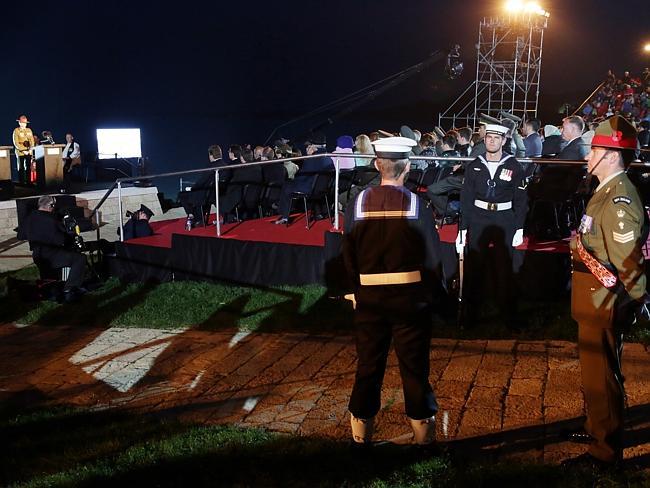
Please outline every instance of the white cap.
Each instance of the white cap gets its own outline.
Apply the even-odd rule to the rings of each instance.
[[[544,137],[548,137],[554,135],[561,135],[561,133],[558,127],[551,125],[545,125],[544,128]]]
[[[377,157],[391,159],[407,158],[411,152],[413,147],[418,144],[412,139],[404,137],[388,137],[372,141]]]
[[[486,134],[490,133],[493,134],[500,135],[504,137],[508,134],[509,130],[507,127],[501,125],[495,124],[486,124],[485,128]]]

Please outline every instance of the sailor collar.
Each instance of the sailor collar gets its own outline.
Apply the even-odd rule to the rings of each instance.
[[[503,164],[509,159],[514,157],[513,156],[509,154],[503,154],[501,159],[498,161],[489,161],[483,156],[485,155],[479,155],[478,158],[485,166],[489,166],[491,164],[497,163],[498,165]]]

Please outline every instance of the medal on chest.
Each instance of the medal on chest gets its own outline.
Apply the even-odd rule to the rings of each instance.
[[[583,234],[585,234],[590,233],[593,225],[593,217],[590,216],[585,214],[582,217],[580,224],[578,228],[578,233]]]
[[[499,179],[509,182],[512,180],[513,170],[506,169],[502,169],[499,175]]]

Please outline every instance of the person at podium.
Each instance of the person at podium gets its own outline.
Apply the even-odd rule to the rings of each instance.
[[[13,132],[13,143],[17,160],[18,180],[19,183],[25,185],[29,183],[29,177],[31,158],[31,151],[35,144],[34,136],[31,129],[26,126],[29,122],[27,116],[22,115],[17,119],[18,125]]]
[[[70,184],[70,173],[74,165],[81,164],[80,154],[80,147],[78,143],[74,141],[74,136],[70,133],[66,133],[66,145],[63,149],[62,153],[63,167],[63,188],[61,188],[61,193],[68,193]]]

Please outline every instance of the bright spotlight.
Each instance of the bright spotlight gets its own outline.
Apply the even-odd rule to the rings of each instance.
[[[650,53],[650,42],[645,44],[643,49],[645,53]]]
[[[542,16],[549,17],[549,15],[538,3],[534,1],[514,0],[508,0],[505,5],[505,10],[512,14],[516,14],[523,13],[531,15],[538,15]]]
[[[508,12],[517,13],[523,10],[525,3],[521,0],[510,0],[506,3],[505,8]]]

